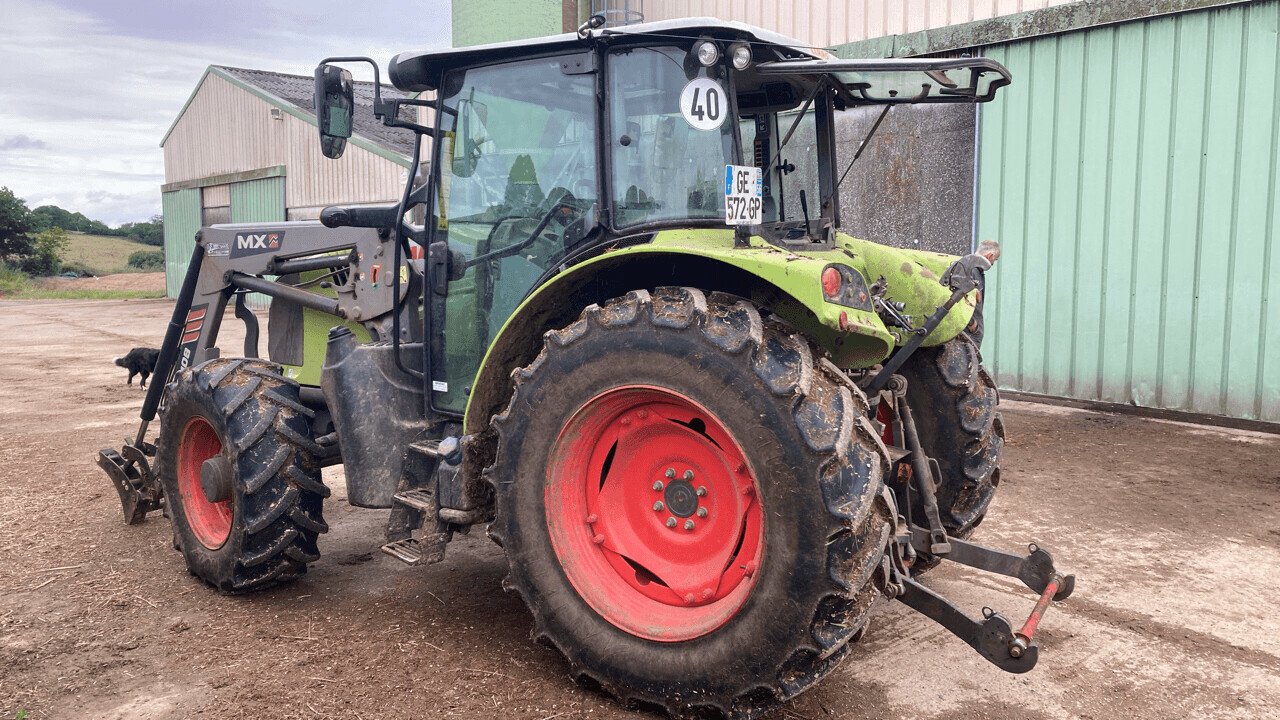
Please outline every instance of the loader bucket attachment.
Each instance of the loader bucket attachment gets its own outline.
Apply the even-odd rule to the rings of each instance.
[[[162,502],[162,493],[159,485],[151,470],[148,457],[154,457],[156,450],[154,445],[143,442],[140,447],[129,443],[125,444],[120,452],[107,448],[100,450],[97,457],[97,463],[109,476],[120,498],[125,522],[130,525],[141,523],[148,512],[160,509]]]

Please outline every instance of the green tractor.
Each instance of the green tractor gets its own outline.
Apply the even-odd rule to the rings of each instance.
[[[402,199],[393,205],[326,208],[319,221],[202,228],[156,368],[135,440],[98,456],[119,491],[127,523],[164,509],[191,573],[223,592],[238,593],[292,580],[318,559],[326,488],[321,468],[343,464],[351,504],[390,510],[383,551],[409,564],[438,562],[455,534],[483,525],[510,561],[504,588],[521,596],[533,617],[534,635],[565,655],[571,677],[630,703],[660,707],[671,714],[752,717],[814,685],[847,655],[880,600],[897,600],[932,618],[1006,672],[1026,672],[1038,661],[1034,632],[1044,610],[1075,586],[1042,548],[1014,555],[970,543],[997,489],[1003,434],[995,387],[979,356],[983,276],[998,251],[991,245],[963,258],[888,247],[842,233],[835,113],[865,106],[988,102],[1011,77],[991,59],[841,60],[758,28],[703,18],[606,28],[598,15],[575,33],[511,43],[397,55],[390,65],[390,80],[417,99],[374,99],[374,114],[418,138]],[[947,560],[1020,579],[1040,600],[1019,630],[990,608],[974,619],[919,582],[922,572]],[[332,57],[316,70],[316,110],[324,155],[339,158],[352,131],[352,76]],[[243,354],[222,351],[216,340],[228,304],[246,329]],[[258,319],[244,304],[251,291],[272,297],[264,358]],[[146,440],[158,410],[159,438]]]

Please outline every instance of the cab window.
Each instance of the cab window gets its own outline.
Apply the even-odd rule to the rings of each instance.
[[[610,138],[614,224],[618,228],[654,222],[690,219],[724,221],[723,189],[725,166],[732,163],[736,124],[729,116],[731,111],[722,67],[705,68],[689,60],[687,48],[671,46],[622,49],[612,52],[608,58]]]

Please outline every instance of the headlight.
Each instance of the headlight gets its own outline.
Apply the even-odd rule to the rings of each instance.
[[[749,45],[740,43],[730,47],[729,52],[732,64],[734,68],[740,71],[745,70],[751,65],[752,59],[752,53]]]
[[[701,65],[709,67],[715,64],[721,55],[718,47],[713,41],[702,41],[697,44],[695,50],[698,61]]]

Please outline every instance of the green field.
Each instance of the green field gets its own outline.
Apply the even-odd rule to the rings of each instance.
[[[138,271],[127,266],[127,259],[131,253],[139,251],[156,251],[162,248],[141,243],[127,238],[70,232],[68,236],[69,242],[68,247],[61,257],[64,263],[72,264],[75,269],[82,268],[92,270],[95,275]]]

